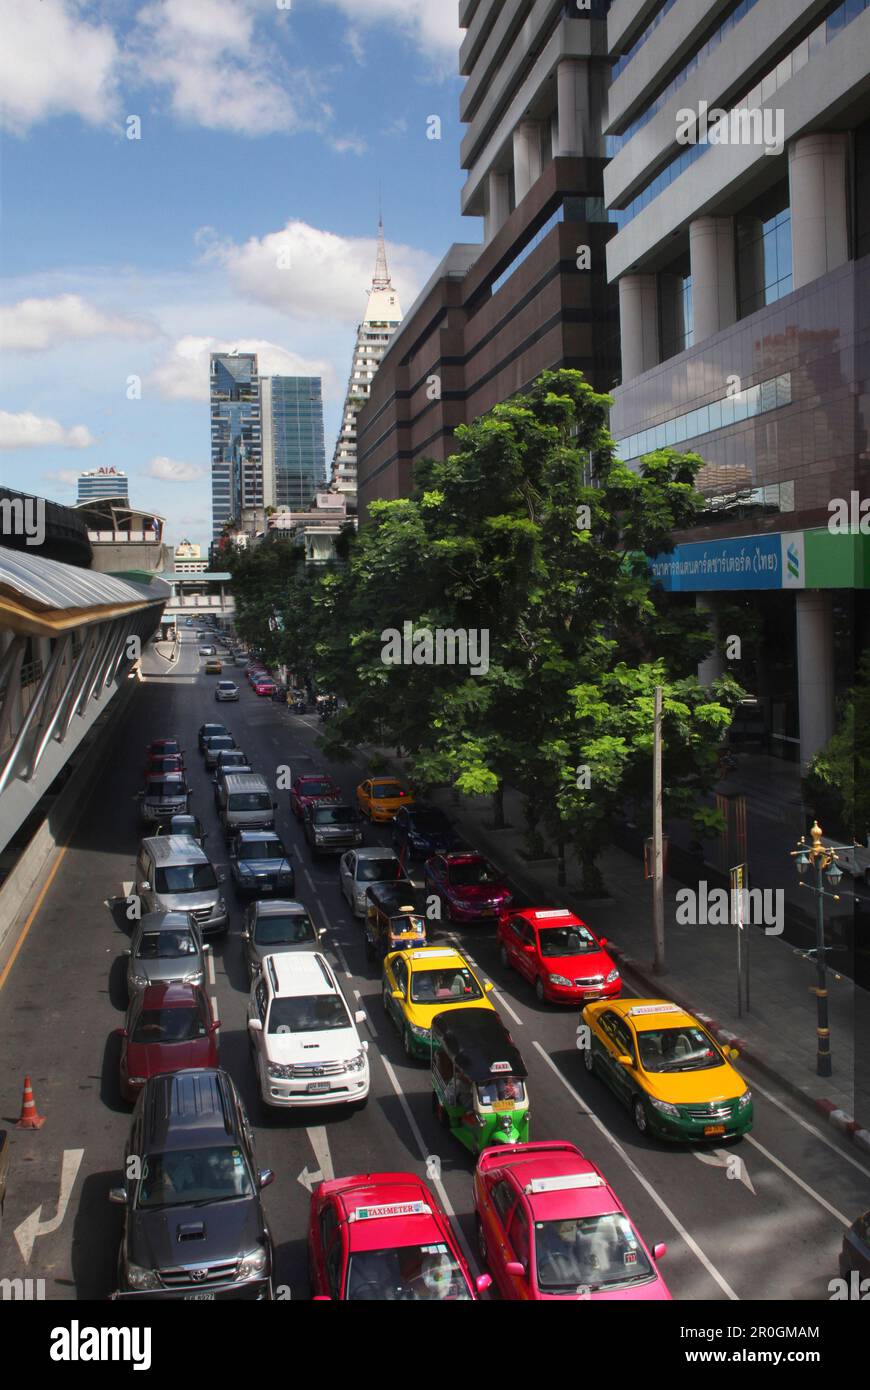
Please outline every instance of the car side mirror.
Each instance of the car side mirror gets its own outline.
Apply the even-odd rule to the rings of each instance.
[[[475,1288],[478,1293],[483,1293],[492,1286],[492,1276],[486,1273],[476,1277],[475,1282]]]
[[[269,1168],[259,1170],[258,1179],[259,1187],[262,1189],[270,1185],[274,1182],[276,1176],[273,1170]]]
[[[332,1301],[328,1295],[314,1295],[311,1301]]]
[[[599,945],[603,948],[607,946],[608,942],[607,938],[603,936],[599,938]]]
[[[126,1205],[127,1199],[127,1193],[125,1188],[120,1187],[110,1189],[108,1196],[108,1200],[112,1203]]]
[[[217,1019],[212,1023],[210,1030],[213,1033],[218,1031],[221,1027],[221,1020]]]
[[[484,983],[484,989],[487,993],[492,991],[494,987],[493,981],[487,980]]]
[[[634,1067],[634,1060],[629,1054],[622,1054],[617,1057],[618,1064],[623,1066],[630,1067]]]
[[[369,1049],[369,1044],[367,1040],[363,1040],[361,1043],[361,1049],[366,1053]]]
[[[143,880],[140,885],[140,891],[145,892],[151,891],[150,881],[146,880]]]
[[[667,1252],[667,1247],[666,1243],[658,1243],[653,1248],[652,1254],[654,1259],[658,1262]]]
[[[728,1049],[728,1055],[731,1060],[736,1060],[739,1056],[739,1050],[733,1047]]]
[[[128,957],[132,954],[131,948],[127,948],[121,953],[125,956],[129,956]]]
[[[243,940],[250,940],[250,931],[247,929],[243,929],[240,934]]]
[[[398,1000],[403,1000],[403,995],[400,990],[393,990],[391,998]]]
[[[253,1018],[248,1020],[248,1030],[254,1032],[262,1032],[263,1028],[262,1021],[258,1018]]]
[[[123,1039],[129,1036],[127,1028],[119,1028],[114,1030],[115,1036]]]
[[[524,1264],[518,1261],[509,1261],[505,1267],[505,1272],[509,1275],[517,1277],[525,1277],[526,1273],[526,1268]]]
[[[357,1010],[354,1015],[354,1021],[357,1023],[365,1023],[367,1018],[365,1011],[361,1010]]]

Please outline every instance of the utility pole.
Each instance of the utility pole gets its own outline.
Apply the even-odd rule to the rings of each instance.
[[[665,969],[664,948],[664,900],[662,797],[662,686],[656,686],[654,700],[653,798],[653,918],[654,950],[653,969],[655,973],[663,973]]]

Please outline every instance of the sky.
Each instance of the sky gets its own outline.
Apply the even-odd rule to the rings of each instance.
[[[210,541],[209,351],[258,350],[261,372],[323,376],[328,470],[340,418],[355,338],[375,264],[379,200],[383,210],[389,267],[405,312],[452,242],[481,240],[480,219],[460,217],[458,0],[0,0],[0,125],[3,217],[0,238],[0,481],[69,504],[79,471],[112,465],[129,473],[131,501],[167,517],[167,540]]]

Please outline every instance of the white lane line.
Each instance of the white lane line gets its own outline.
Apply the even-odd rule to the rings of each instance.
[[[213,987],[217,984],[216,983],[214,957],[214,951],[210,950],[206,953],[207,963],[207,972],[208,984]]]
[[[303,867],[302,872],[312,894],[316,897],[318,895],[312,878],[307,867]]]
[[[361,1008],[366,1015],[366,1023],[369,1030],[374,1038],[378,1036],[377,1031],[372,1021],[368,1011],[362,1001],[361,994],[359,989],[354,989],[353,992],[359,1008]]]
[[[850,1218],[845,1216],[829,1203],[809,1185],[751,1135],[744,1135],[745,1142],[752,1145],[787,1176],[808,1195],[839,1221],[847,1228],[851,1226],[852,1222]]]
[[[211,995],[210,999],[213,1015],[214,1022],[220,1021],[220,1015],[217,995]]]
[[[522,1018],[515,1012],[504,996],[500,991],[493,989],[492,994],[499,1002],[500,1006],[505,1008],[518,1025],[523,1026],[524,1022]]]
[[[122,897],[127,898],[133,894],[134,886],[134,881],[124,880],[122,883]]]
[[[841,1158],[857,1169],[865,1176],[870,1178],[870,1170],[849,1154],[845,1152],[830,1138],[773,1094],[753,1079],[751,1088],[753,1092],[757,1091],[791,1118],[795,1122],[834,1152]]]
[[[629,1170],[662,1212],[728,1298],[733,1301],[740,1301],[738,1295],[705,1254],[671,1209],[659,1195],[616,1139],[612,1136],[603,1123],[585,1103],[577,1092],[566,1079],[538,1041],[534,1040],[533,1045],[578,1105],[582,1113],[590,1119],[602,1135],[627,1166]]]
[[[335,951],[347,979],[353,979],[352,972],[349,970],[347,961],[341,946],[337,940],[333,940],[331,944]]]
[[[308,1127],[307,1133],[316,1158],[319,1170],[324,1180],[329,1181],[335,1177],[326,1128],[320,1125],[319,1127]]]

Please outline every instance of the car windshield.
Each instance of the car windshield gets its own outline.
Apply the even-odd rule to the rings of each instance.
[[[281,944],[299,944],[308,942],[315,943],[317,939],[316,930],[311,920],[305,913],[261,917],[256,924],[254,939],[258,946],[265,947]]]
[[[146,790],[146,797],[153,799],[176,799],[186,796],[187,792],[186,784],[179,778],[167,778],[163,779],[149,779]]]
[[[372,790],[372,797],[377,799],[396,798],[404,796],[405,792],[402,786],[398,783],[376,784]]]
[[[147,1155],[143,1162],[136,1203],[139,1208],[152,1209],[229,1200],[253,1195],[254,1187],[244,1156],[239,1148],[228,1145]]]
[[[206,739],[226,734],[227,732],[224,726],[216,724],[205,724],[201,731],[201,738]]]
[[[213,867],[208,863],[195,863],[195,864],[171,866],[164,869],[157,869],[155,875],[155,890],[159,893],[180,893],[206,890],[216,887],[217,881]]]
[[[413,971],[411,977],[411,1002],[426,1002],[463,1003],[482,998],[482,992],[475,978],[467,967],[454,966],[443,969]]]
[[[240,844],[238,848],[238,859],[243,860],[269,860],[287,858],[287,852],[279,839],[247,842]]]
[[[238,767],[246,765],[246,754],[241,750],[232,749],[234,750],[222,750],[218,755],[218,769],[224,769],[230,767]]]
[[[204,1009],[195,1005],[188,1007],[176,1007],[165,1009],[143,1010],[136,1023],[131,1040],[135,1043],[146,1044],[153,1043],[166,1044],[188,1042],[207,1035],[207,1026]]]
[[[360,858],[357,865],[356,877],[359,882],[378,882],[396,879],[402,876],[402,869],[397,858],[391,857],[386,857],[381,859]]]
[[[301,783],[299,789],[299,795],[309,797],[314,797],[324,795],[330,795],[338,789],[333,784],[326,780],[321,781],[313,781]]]
[[[603,1288],[614,1289],[649,1279],[653,1273],[650,1263],[627,1217],[619,1212],[585,1218],[535,1222],[535,1252],[539,1289],[547,1291],[560,1291],[582,1287],[595,1291]]]
[[[196,955],[198,947],[189,929],[182,928],[143,933],[141,940],[136,952],[136,957],[140,959],[172,959]]]
[[[723,1057],[714,1046],[710,1038],[698,1028],[691,1025],[685,1025],[675,1028],[644,1031],[638,1034],[638,1041],[641,1066],[651,1072],[689,1071],[709,1069],[724,1065]]]
[[[354,1253],[349,1259],[346,1300],[351,1301],[415,1301],[470,1300],[470,1291],[459,1265],[444,1242]]]
[[[479,1102],[484,1106],[519,1104],[525,1103],[525,1088],[522,1080],[509,1076],[499,1076],[477,1086]]]
[[[201,828],[197,820],[193,817],[174,817],[169,823],[166,833],[179,834],[184,834],[194,836],[201,834]]]
[[[268,811],[272,810],[272,804],[268,793],[260,792],[235,792],[228,797],[228,805],[230,810],[235,812],[250,811]]]
[[[573,926],[539,929],[540,954],[545,957],[571,957],[598,950],[598,945],[586,927]]]
[[[222,690],[228,691],[233,690],[236,688],[233,682],[225,681],[220,681],[218,684],[218,688]]]
[[[343,824],[355,819],[350,806],[338,805],[333,806],[319,806],[314,808],[312,815],[314,823],[318,825]]]
[[[307,1033],[347,1028],[352,1026],[343,1000],[335,994],[273,999],[269,1013],[268,1034]]]
[[[173,740],[165,740],[165,741],[153,744],[150,751],[156,756],[167,755],[180,754],[181,750],[177,741]]]
[[[449,868],[449,878],[452,885],[462,886],[489,885],[497,882],[499,877],[494,868],[485,861],[474,861],[472,862],[451,864]]]
[[[429,833],[443,832],[450,829],[450,822],[442,812],[435,810],[414,813],[411,818],[411,827],[418,832]]]

